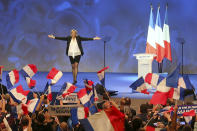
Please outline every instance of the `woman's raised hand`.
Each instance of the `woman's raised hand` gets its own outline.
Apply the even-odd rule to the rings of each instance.
[[[51,34],[47,36],[50,38],[55,39],[55,36]]]
[[[98,37],[95,37],[92,39],[96,40],[100,40],[102,38]]]

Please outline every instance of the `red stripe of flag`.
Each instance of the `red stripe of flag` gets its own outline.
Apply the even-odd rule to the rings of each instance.
[[[47,79],[53,79],[59,71],[60,70],[58,70],[54,67],[53,67],[47,76]]]
[[[19,74],[18,70],[14,69],[13,71],[15,78],[15,84],[19,82]]]
[[[28,65],[35,74],[37,72],[37,68],[36,65],[32,64],[28,64]]]

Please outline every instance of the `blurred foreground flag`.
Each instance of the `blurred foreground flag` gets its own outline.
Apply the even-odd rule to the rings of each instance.
[[[166,105],[167,100],[169,97],[169,95],[171,88],[166,86],[166,79],[164,79],[157,85],[156,90],[156,91],[153,95],[150,101],[151,104],[155,105],[159,104]]]
[[[85,107],[90,107],[91,106],[90,97],[90,96],[87,91],[86,88],[84,88],[80,90],[77,94],[78,97],[80,101],[84,106]]]
[[[132,89],[145,94],[149,94],[149,92],[147,90],[146,84],[143,78],[144,77],[140,77],[140,78],[130,85],[129,87],[132,88]]]
[[[49,84],[48,81],[45,87],[43,92],[45,93],[43,94],[47,94],[47,99],[50,101],[52,101],[52,97],[51,84]]]
[[[49,73],[48,72],[47,79],[51,79],[51,84],[53,84],[57,83],[60,78],[62,77],[63,73],[59,70],[54,67],[53,67]]]
[[[166,86],[174,88],[177,88],[178,86],[179,77],[180,67],[180,63],[171,73],[170,72],[166,78]]]
[[[89,115],[89,109],[86,107],[79,107],[75,108],[72,108],[70,111],[71,115],[72,125],[74,125],[74,126],[78,124],[79,122],[79,120],[87,118]]]
[[[27,91],[26,92],[20,84],[18,87],[11,89],[9,93],[13,100],[18,103],[23,102],[21,103],[26,103],[27,98],[27,94],[28,95],[30,91],[29,90]]]
[[[80,120],[80,124],[85,128],[85,131],[123,131],[125,130],[124,125],[124,121],[125,121],[124,117],[125,117],[123,113],[122,113],[117,109],[113,106],[110,108],[105,110],[99,111],[101,112],[96,113],[85,119]]]
[[[149,73],[147,74],[146,74],[145,78],[145,82],[153,86],[153,87],[157,87],[162,80],[166,78],[158,74],[154,73]]]
[[[110,67],[108,66],[106,67],[105,67],[99,71],[98,70],[97,74],[102,85],[106,84],[104,82],[105,70],[106,70]]]
[[[26,77],[26,81],[29,88],[32,89],[34,88],[36,84],[36,80],[31,79],[30,77]]]
[[[15,69],[13,70],[7,74],[6,78],[7,84],[8,89],[12,88],[15,84],[19,82],[19,74],[18,70]]]
[[[37,72],[37,68],[36,65],[32,64],[27,64],[29,65],[24,66],[22,70],[20,71],[21,73],[24,77],[28,77],[32,78]]]
[[[193,116],[196,116],[195,110],[191,110],[188,112],[184,112],[183,115],[185,120],[188,124],[192,124],[190,123],[191,121]]]
[[[36,108],[38,105],[38,103],[41,101],[37,98],[35,98],[33,99],[28,101],[27,103],[27,107],[29,112],[34,113]]]
[[[63,90],[62,95],[62,97],[65,97],[69,95],[74,92],[77,87],[75,85],[71,85],[73,84],[66,82],[68,83],[64,84],[61,90]]]

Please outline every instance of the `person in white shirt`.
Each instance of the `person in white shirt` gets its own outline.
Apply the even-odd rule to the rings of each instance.
[[[70,61],[72,66],[73,80],[73,84],[76,84],[77,82],[78,65],[80,61],[81,56],[84,54],[82,46],[81,41],[96,40],[100,40],[101,39],[100,37],[88,38],[82,37],[77,34],[77,30],[73,29],[72,28],[70,36],[62,37],[56,37],[53,35],[48,35],[49,38],[61,40],[67,41],[66,55],[69,56]]]

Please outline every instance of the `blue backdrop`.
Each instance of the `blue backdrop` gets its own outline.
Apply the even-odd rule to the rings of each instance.
[[[25,65],[30,63],[37,64],[39,71],[48,71],[54,66],[63,71],[71,71],[70,63],[65,54],[66,45],[64,41],[52,40],[47,37],[48,34],[53,34],[57,36],[62,36],[69,35],[69,29],[76,28],[81,36],[92,37],[96,36],[105,37],[111,37],[111,39],[106,46],[106,65],[110,66],[110,72],[126,72],[137,73],[137,61],[132,54],[145,52],[146,39],[147,35],[150,9],[150,3],[153,2],[154,14],[155,17],[158,4],[160,3],[161,7],[161,19],[163,23],[166,2],[169,2],[168,14],[168,18],[170,29],[171,43],[172,47],[173,63],[164,60],[164,71],[170,71],[181,59],[181,50],[180,39],[185,39],[184,52],[184,73],[197,73],[197,57],[196,53],[197,29],[197,19],[196,15],[197,9],[197,1],[195,0],[143,0],[0,0],[0,65],[4,65],[6,70],[10,70],[14,68],[20,69]],[[94,72],[103,67],[103,41],[92,41],[90,42],[83,42],[84,51],[85,53],[81,60],[79,71],[84,72]],[[157,72],[157,65],[155,61],[153,64],[153,71]]]

